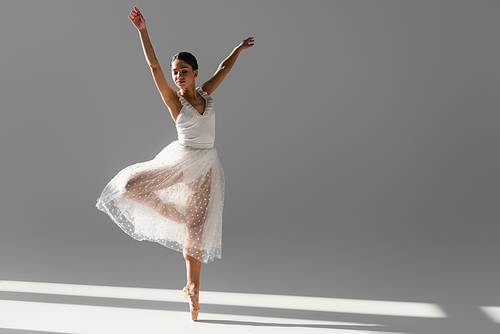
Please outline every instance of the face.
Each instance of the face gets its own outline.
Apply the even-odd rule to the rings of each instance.
[[[187,86],[195,85],[195,79],[197,76],[199,70],[193,70],[191,66],[184,61],[179,59],[175,59],[171,64],[171,68],[172,78],[176,85],[180,88],[189,87]]]

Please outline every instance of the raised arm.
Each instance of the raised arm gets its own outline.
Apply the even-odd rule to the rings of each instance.
[[[151,69],[154,81],[163,100],[169,110],[174,121],[177,119],[181,106],[176,93],[168,84],[165,78],[164,74],[156,57],[147,31],[144,18],[140,11],[135,6],[128,17],[137,29],[140,35],[144,53],[146,60]]]
[[[209,94],[211,94],[220,84],[222,82],[233,66],[241,51],[249,48],[254,45],[254,37],[249,37],[241,42],[231,53],[219,66],[217,70],[212,77],[208,81],[201,85],[201,88]]]

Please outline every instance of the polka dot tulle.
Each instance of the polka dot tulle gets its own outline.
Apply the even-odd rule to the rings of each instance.
[[[98,200],[97,208],[108,214],[113,221],[134,239],[156,242],[171,249],[185,253],[205,263],[221,258],[222,216],[224,193],[224,176],[215,148],[201,149],[190,148],[175,141],[163,149],[153,160],[132,165],[119,172],[107,185]]]

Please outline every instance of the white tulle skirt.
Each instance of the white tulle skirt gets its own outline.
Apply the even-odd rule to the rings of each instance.
[[[222,236],[222,215],[224,196],[224,176],[215,148],[203,149],[188,148],[175,140],[160,152],[153,160],[132,165],[122,170],[107,184],[98,200],[96,207],[107,214],[121,229],[135,239],[152,241],[174,250],[187,254],[205,263],[211,262],[216,258],[221,258]]]

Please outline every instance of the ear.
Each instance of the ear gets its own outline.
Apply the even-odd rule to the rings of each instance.
[[[194,77],[196,78],[198,75],[198,70],[194,70]]]

